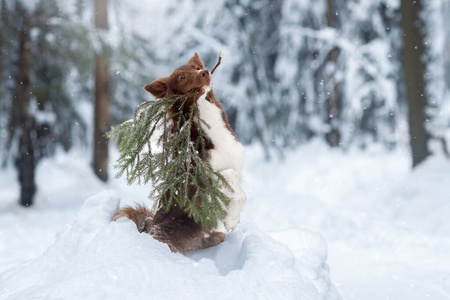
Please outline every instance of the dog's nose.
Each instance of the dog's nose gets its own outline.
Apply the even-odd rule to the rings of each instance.
[[[210,74],[209,70],[206,69],[201,71],[201,76],[207,78],[209,78]]]

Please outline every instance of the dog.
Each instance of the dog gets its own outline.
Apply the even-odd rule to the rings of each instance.
[[[135,207],[125,207],[116,212],[113,217],[113,221],[123,218],[128,218],[135,223],[139,232],[145,232],[150,234],[156,239],[167,244],[173,252],[185,253],[215,246],[224,241],[226,234],[234,230],[240,220],[240,215],[247,198],[241,187],[241,177],[245,156],[244,149],[230,125],[225,111],[215,96],[211,86],[211,73],[204,65],[198,54],[196,53],[186,64],[176,69],[170,76],[159,78],[144,86],[144,89],[157,99],[172,95],[189,95],[186,101],[191,106],[195,101],[198,106],[200,119],[204,121],[201,125],[209,140],[205,146],[207,155],[203,159],[208,161],[214,170],[221,173],[233,191],[223,188],[222,192],[229,197],[230,202],[226,209],[226,215],[214,228],[201,225],[188,216],[186,212],[175,203],[167,213],[163,208],[151,210],[141,205]]]

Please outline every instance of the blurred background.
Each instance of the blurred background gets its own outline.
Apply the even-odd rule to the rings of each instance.
[[[124,179],[115,179],[114,163],[118,155],[115,144],[106,140],[105,133],[114,125],[129,119],[139,103],[154,99],[141,88],[158,77],[167,76],[197,51],[209,69],[214,66],[222,49],[222,63],[213,75],[213,88],[241,142],[246,145],[247,156],[243,185],[248,198],[243,214],[245,220],[253,220],[261,230],[276,236],[273,232],[303,227],[320,233],[327,241],[332,280],[344,299],[450,299],[450,240],[449,161],[450,125],[450,0],[167,0],[163,1],[149,0],[0,0],[0,273],[41,255],[74,217],[85,199],[103,189],[114,189],[122,199],[122,204],[147,201],[150,187],[127,185]]]
[[[197,51],[210,69],[215,65],[219,51],[223,49],[223,63],[214,77],[214,86],[241,141],[246,144],[258,143],[263,147],[266,159],[285,156],[286,151],[297,148],[313,139],[321,139],[330,147],[341,149],[379,147],[390,150],[406,145],[411,148],[411,166],[416,166],[431,154],[430,141],[436,141],[448,156],[446,133],[450,124],[450,8],[449,1],[349,0],[220,0],[212,2],[195,0],[175,1],[123,1],[111,0],[23,1],[1,0],[0,39],[0,153],[1,167],[15,166],[21,187],[20,204],[31,205],[37,188],[34,181],[35,170],[42,158],[52,157],[57,149],[69,150],[76,147],[92,158],[93,170],[101,180],[107,181],[112,172],[108,165],[108,147],[104,134],[111,126],[129,118],[138,103],[152,99],[141,88],[159,76],[166,76],[176,67],[184,63]]]

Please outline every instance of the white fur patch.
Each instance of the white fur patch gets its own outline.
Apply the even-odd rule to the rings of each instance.
[[[219,172],[227,169],[231,169],[238,173],[239,178],[244,166],[244,159],[245,157],[244,148],[235,138],[227,128],[222,116],[222,111],[214,104],[206,100],[206,94],[210,91],[211,87],[206,87],[205,92],[198,100],[200,118],[210,126],[209,129],[206,125],[202,124],[203,129],[212,141],[214,148],[210,150],[210,162],[213,168]]]
[[[227,215],[221,221],[225,230],[225,232],[229,232],[235,229],[238,224],[240,220],[240,215],[244,206],[246,202],[246,196],[242,188],[241,188],[239,176],[234,170],[228,169],[220,172],[234,191],[230,191],[226,189],[221,190],[230,198],[230,202],[227,208],[226,207]]]
[[[244,147],[239,143],[231,132],[227,128],[222,116],[222,110],[213,103],[206,100],[207,93],[210,91],[211,87],[205,87],[205,93],[198,100],[200,118],[207,123],[209,127],[203,124],[201,125],[203,129],[209,137],[214,145],[214,149],[209,150],[210,158],[210,164],[214,169],[222,174],[231,187],[232,191],[225,189],[222,190],[230,199],[230,203],[226,209],[227,214],[223,219],[218,221],[216,231],[226,233],[231,231],[238,225],[240,218],[240,214],[246,201],[246,196],[240,185],[241,177],[241,173],[244,166],[244,160],[245,156]]]

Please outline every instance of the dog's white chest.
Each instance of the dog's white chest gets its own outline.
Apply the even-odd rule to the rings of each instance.
[[[235,138],[227,128],[222,116],[222,111],[213,103],[206,100],[206,91],[198,100],[199,114],[201,119],[209,125],[209,127],[204,124],[201,125],[203,129],[209,137],[214,145],[214,149],[210,150],[210,162],[213,168],[219,172],[228,169],[233,169],[240,176],[242,170],[244,165],[244,148]]]

